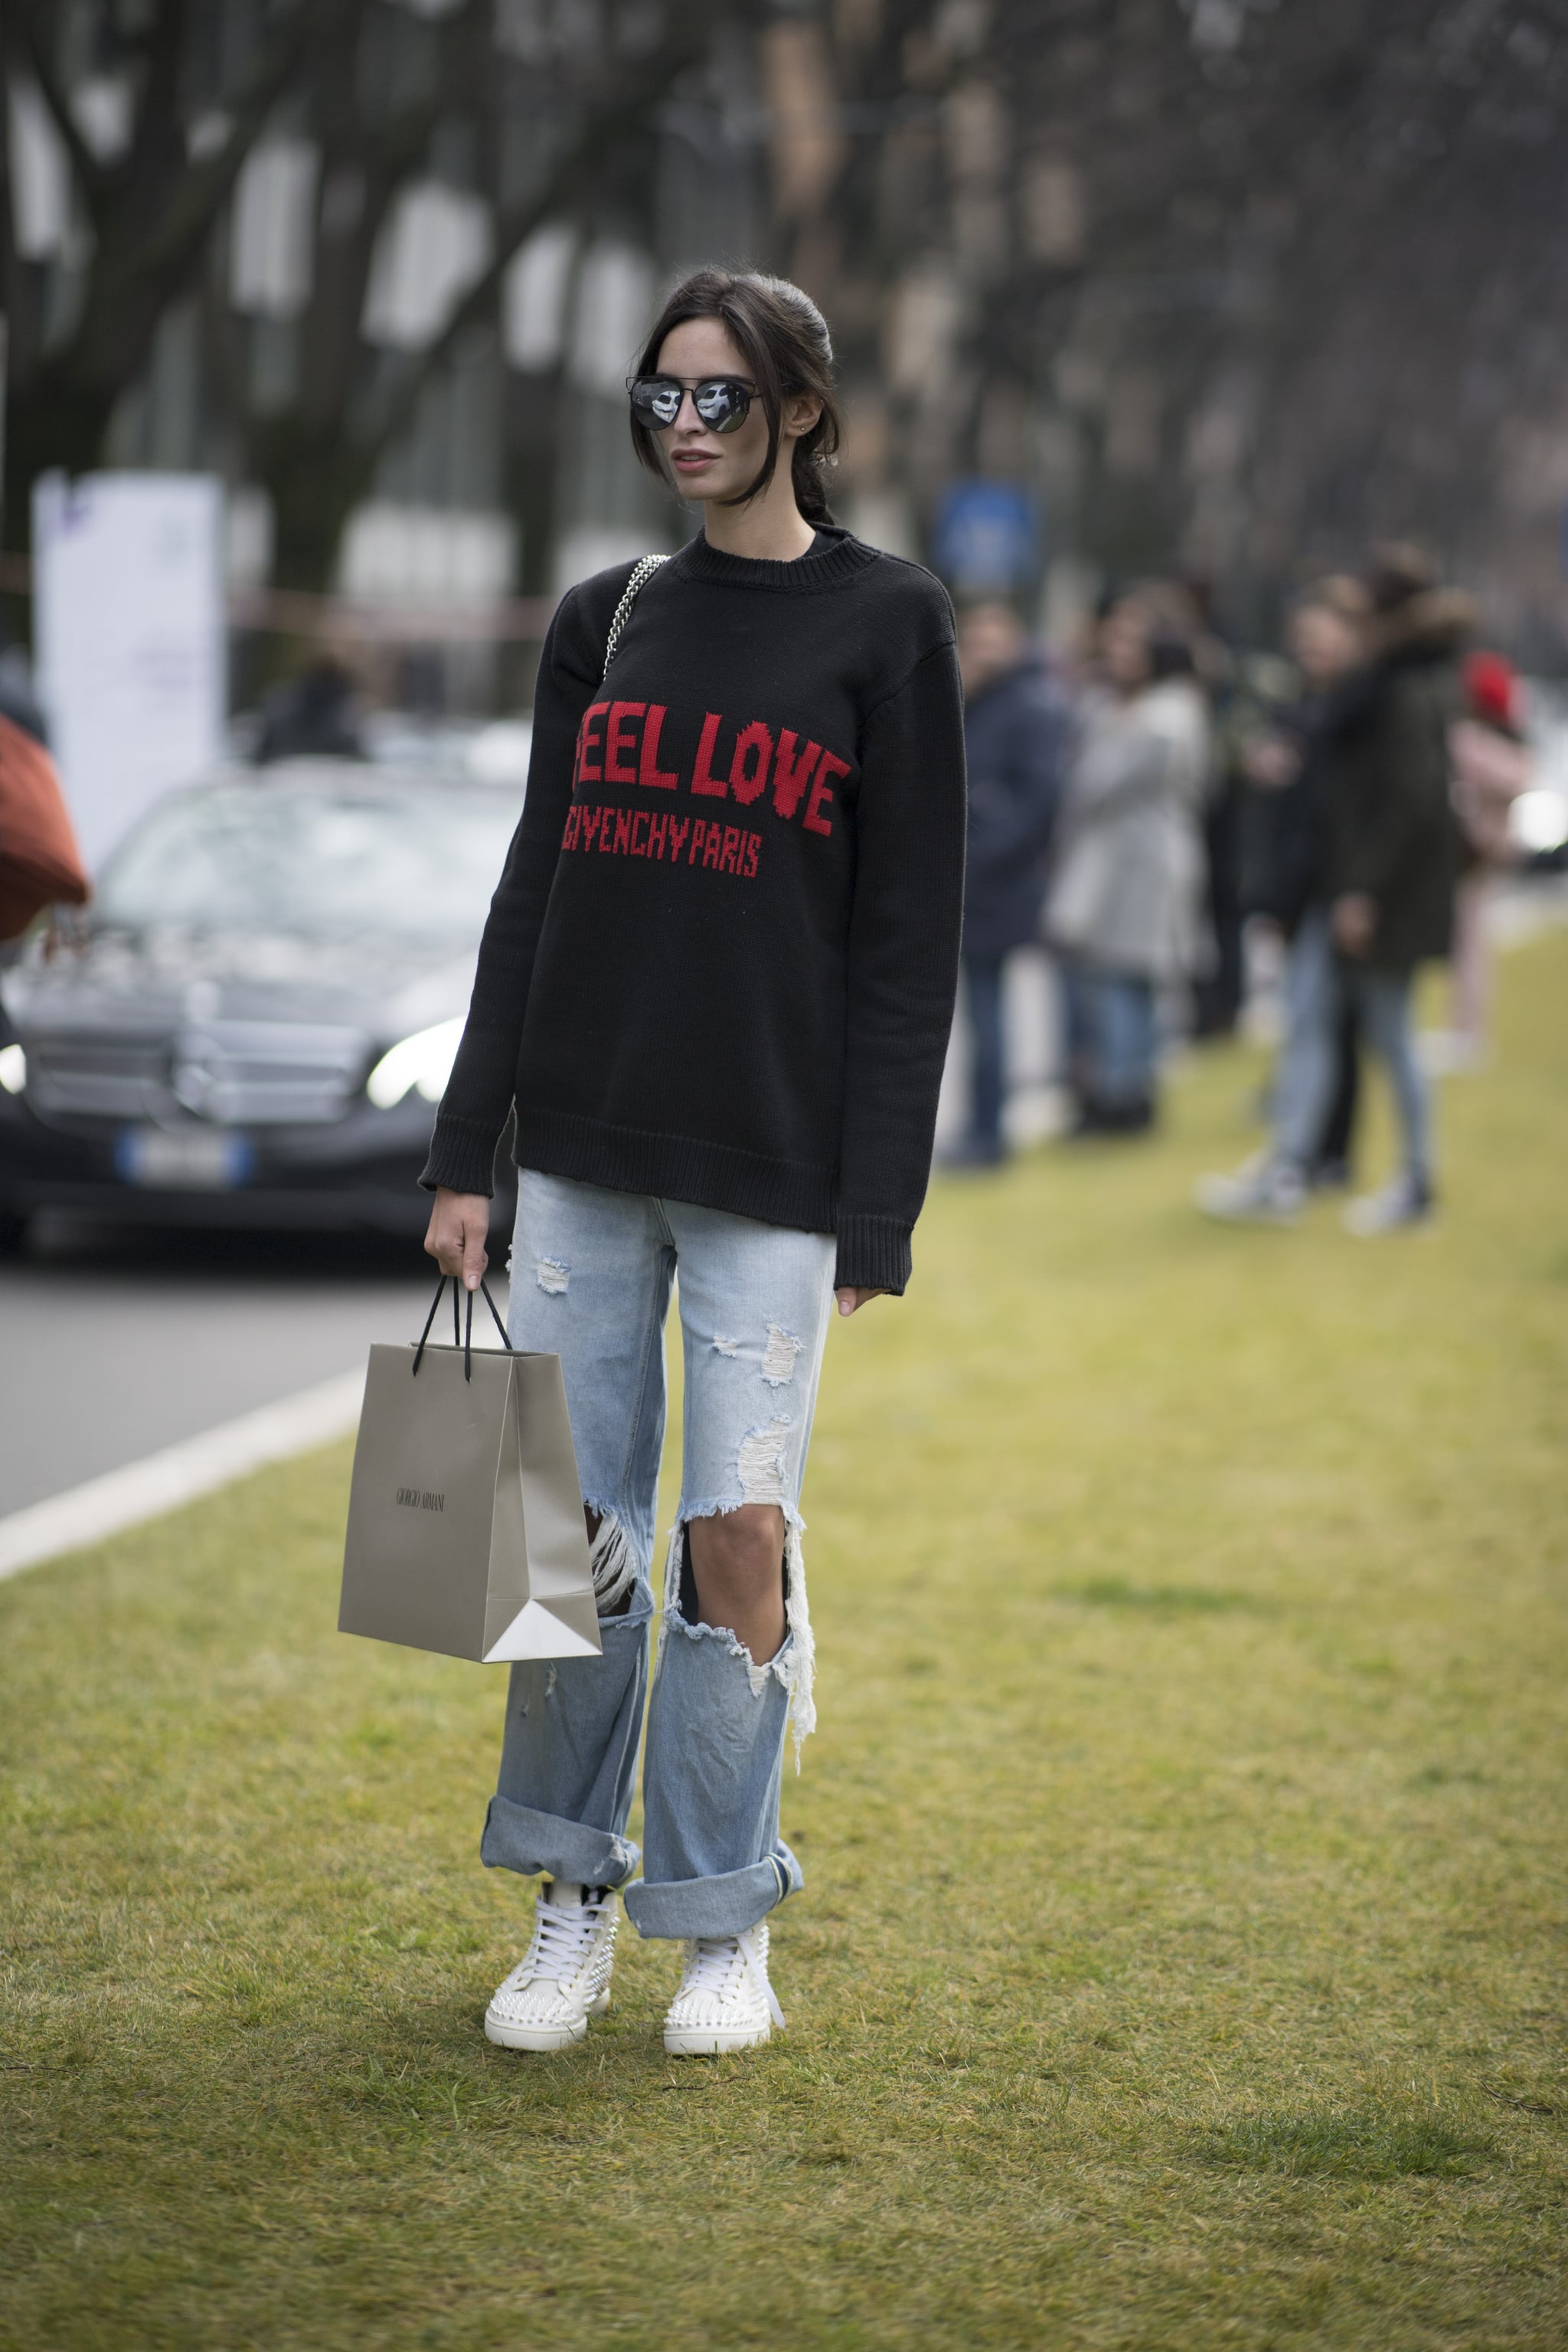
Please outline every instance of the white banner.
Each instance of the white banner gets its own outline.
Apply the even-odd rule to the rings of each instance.
[[[58,473],[40,478],[34,490],[35,617],[39,691],[82,852],[93,872],[143,811],[163,793],[212,768],[223,753],[226,703],[220,484],[215,477],[149,473],[93,474],[70,484]]]

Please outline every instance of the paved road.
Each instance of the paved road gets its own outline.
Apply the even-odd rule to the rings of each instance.
[[[372,1340],[400,1341],[418,1332],[432,1294],[416,1245],[373,1240],[123,1233],[47,1223],[26,1259],[0,1259],[0,1517],[362,1363]],[[492,1288],[505,1314],[505,1275]]]

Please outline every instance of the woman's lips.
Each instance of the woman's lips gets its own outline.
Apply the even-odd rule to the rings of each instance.
[[[704,453],[676,454],[671,460],[674,467],[683,472],[695,473],[705,469],[716,462],[715,457]]]

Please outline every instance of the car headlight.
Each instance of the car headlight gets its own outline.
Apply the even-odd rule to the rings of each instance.
[[[1515,845],[1528,855],[1549,855],[1568,844],[1568,800],[1548,787],[1528,790],[1514,800],[1510,810],[1510,831]]]
[[[464,1020],[460,1016],[414,1034],[389,1049],[373,1068],[366,1082],[366,1095],[376,1108],[390,1108],[400,1103],[414,1088],[429,1102],[438,1102],[446,1087],[464,1027]]]
[[[26,1068],[25,1051],[21,1044],[14,1043],[0,1050],[0,1087],[12,1095],[21,1094],[26,1087]]]

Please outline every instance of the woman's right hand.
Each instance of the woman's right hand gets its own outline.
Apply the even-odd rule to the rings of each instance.
[[[1244,770],[1252,783],[1265,790],[1281,790],[1292,783],[1300,773],[1302,762],[1299,748],[1279,736],[1263,735],[1251,738],[1243,748],[1241,758]]]
[[[487,1196],[463,1193],[437,1187],[424,1245],[426,1252],[437,1260],[443,1275],[459,1277],[468,1292],[477,1290],[488,1265],[487,1243],[491,1205]]]

